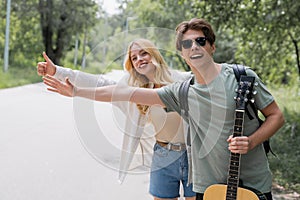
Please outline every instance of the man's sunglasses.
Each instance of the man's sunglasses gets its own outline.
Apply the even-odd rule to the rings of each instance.
[[[181,41],[181,44],[184,49],[188,49],[192,47],[193,43],[194,40],[198,46],[205,46],[207,38],[205,37],[197,37],[195,40],[189,39]]]

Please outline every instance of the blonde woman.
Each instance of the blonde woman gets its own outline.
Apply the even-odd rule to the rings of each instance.
[[[188,162],[185,144],[183,125],[181,116],[175,112],[166,112],[162,107],[156,106],[148,106],[130,103],[129,108],[125,108],[124,104],[128,106],[128,102],[118,102],[117,105],[126,112],[131,112],[126,115],[134,117],[127,118],[123,141],[123,151],[121,156],[120,175],[119,177],[122,182],[126,174],[132,161],[132,154],[136,149],[144,140],[144,128],[146,123],[151,123],[154,127],[156,143],[153,146],[153,152],[150,177],[150,187],[149,191],[155,200],[166,199],[177,199],[180,195],[180,185],[182,185],[184,196],[186,200],[194,200],[196,195],[192,190],[192,184],[188,184]],[[156,46],[148,40],[144,39],[136,39],[129,44],[125,58],[124,67],[128,73],[123,77],[122,82],[134,87],[157,88],[170,84],[175,81],[182,81],[187,79],[192,75],[189,73],[176,71],[169,69],[165,61]],[[71,84],[78,86],[83,86],[78,82],[86,82],[92,78],[97,78],[88,74],[56,66],[51,61],[46,55],[44,55],[46,62],[39,62],[37,70],[39,75],[46,75],[55,76],[49,78],[64,80]],[[100,76],[97,86],[116,84],[104,76]],[[80,77],[76,79],[81,81],[74,83],[75,76]]]

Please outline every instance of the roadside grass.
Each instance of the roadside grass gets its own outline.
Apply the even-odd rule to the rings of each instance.
[[[272,137],[271,141],[271,145],[273,150],[277,157],[269,154],[270,167],[273,173],[274,177],[274,181],[280,185],[286,188],[300,193],[300,138],[300,93],[299,86],[296,85],[292,87],[283,87],[271,88],[271,91],[275,98],[279,106],[282,110],[284,114],[285,119],[285,123],[283,127]]]
[[[7,72],[0,71],[0,89],[7,88],[15,87],[33,83],[41,82],[42,81],[41,77],[37,75],[35,67],[27,68],[15,68],[11,67]]]

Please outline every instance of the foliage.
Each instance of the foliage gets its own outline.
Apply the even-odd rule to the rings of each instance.
[[[17,3],[15,0],[11,6],[10,27],[9,50],[9,60],[10,68],[17,68],[24,69],[24,72],[31,67],[36,65],[38,52],[42,52],[42,47],[40,30],[38,18],[35,17],[36,13],[32,11],[34,9],[29,5],[24,2],[25,1]],[[1,18],[0,28],[5,34],[6,19],[6,15],[3,15],[3,18]],[[2,56],[4,53],[4,35],[0,40],[0,52]],[[28,8],[27,12],[22,12],[21,9],[26,7]],[[3,61],[0,57],[0,63],[3,63]],[[2,85],[6,85],[4,82]]]
[[[272,93],[277,97],[277,101],[282,110],[283,110],[286,122],[282,128],[272,137],[271,142],[271,146],[277,157],[271,155],[269,156],[270,166],[274,175],[274,180],[281,185],[287,188],[300,192],[300,170],[299,166],[300,160],[300,145],[299,147],[300,139],[300,121],[299,123],[300,116],[299,109],[300,111],[299,96],[299,88],[295,87],[290,88],[283,87],[279,88],[272,88]]]
[[[94,1],[90,0],[50,0],[46,1],[42,0],[39,0],[39,11],[42,31],[43,41],[45,48],[46,52],[50,58],[52,58],[54,62],[59,64],[64,52],[69,48],[73,37],[77,34],[86,33],[87,30],[94,25],[94,21],[96,18],[96,14],[98,7]]]
[[[25,1],[21,0],[11,1],[10,29],[9,48],[9,68],[29,68],[36,65],[37,58],[43,51],[47,51],[50,55],[49,56],[58,64],[61,58],[65,55],[67,51],[71,50],[75,40],[75,35],[83,36],[84,31],[89,29],[94,23],[98,9],[98,5],[92,0],[77,1],[63,0],[65,1],[51,0],[46,1],[40,0],[31,0]],[[1,32],[0,33],[0,52],[2,56],[4,52],[4,37],[6,21],[6,12],[1,12],[0,25]],[[46,8],[43,7],[44,3],[47,3],[48,7]],[[0,56],[0,62],[1,64],[3,58]],[[2,7],[6,7],[5,2]],[[51,18],[47,18],[50,14]],[[46,15],[47,17],[41,18]]]
[[[245,1],[237,0],[228,1],[222,0],[206,0],[202,1],[192,0],[158,0],[154,1],[150,0],[120,0],[120,12],[112,16],[108,15],[96,6],[95,1],[89,0],[63,1],[53,0],[49,1],[35,0],[24,1],[18,0],[12,2],[11,23],[10,54],[10,65],[17,67],[26,67],[35,62],[37,55],[46,50],[50,57],[58,64],[62,64],[76,68],[85,61],[88,66],[94,65],[98,62],[105,66],[124,54],[119,50],[124,48],[132,37],[125,33],[129,29],[131,36],[141,37],[141,34],[135,35],[135,29],[152,27],[163,28],[169,30],[168,34],[161,33],[147,32],[147,38],[155,40],[160,39],[163,53],[168,63],[174,67],[188,69],[183,61],[175,50],[173,41],[174,37],[174,29],[179,22],[196,17],[206,18],[213,26],[216,32],[217,38],[216,44],[217,50],[214,57],[217,62],[242,63],[252,67],[263,79],[268,84],[287,84],[292,85],[296,83],[299,69],[299,50],[298,46],[299,36],[299,12],[300,2],[293,0],[288,0],[283,3],[279,0],[271,1],[267,0]],[[0,47],[4,47],[5,14],[3,14],[0,23],[0,37]],[[75,50],[75,41],[79,41],[79,48]],[[51,30],[47,36],[45,31],[47,27]],[[0,48],[0,52],[3,56],[3,48]],[[118,63],[122,66],[122,57]],[[87,23],[93,29],[86,27]],[[44,2],[49,3],[46,8]],[[98,18],[95,22],[96,12]]]
[[[297,63],[300,59],[295,56],[299,52],[295,47],[293,40],[299,40],[300,38],[296,38],[296,34],[299,30],[299,23],[300,19],[298,16],[298,26],[293,20],[289,20],[286,18],[295,18],[291,16],[287,17],[287,15],[293,15],[297,13],[288,11],[286,6],[292,3],[292,1],[286,1],[283,5],[279,2],[273,1],[273,3],[269,2],[262,3],[257,5],[260,9],[260,13],[261,19],[253,21],[253,18],[247,17],[243,24],[244,29],[240,32],[239,37],[245,39],[241,46],[243,47],[237,56],[240,59],[255,66],[259,74],[268,80],[268,83],[282,83],[286,84],[293,80],[292,74],[297,74]],[[257,52],[256,54],[250,53],[249,51],[245,54],[246,49]],[[249,16],[248,12],[243,11],[243,15]],[[255,26],[250,26],[250,24],[254,24]],[[291,35],[295,35],[291,39]],[[299,2],[297,6],[300,6]],[[282,19],[286,19],[283,22]]]
[[[219,34],[229,29],[231,35],[235,37],[236,46],[232,46],[234,51],[236,48],[234,61],[242,63],[246,65],[254,67],[256,71],[267,83],[288,84],[294,84],[294,74],[300,75],[299,50],[299,42],[300,38],[298,33],[300,28],[300,17],[299,12],[300,6],[300,2],[295,0],[288,0],[284,1],[278,0],[273,1],[265,0],[247,1],[235,0],[229,1],[217,0],[201,1],[191,0],[191,17],[196,16],[199,12],[210,22],[213,24]],[[218,49],[223,53],[225,49],[221,45]],[[230,37],[226,41],[232,41]],[[182,0],[181,2],[186,2],[186,0]]]
[[[4,73],[5,72],[0,71],[0,89],[13,87],[20,86],[33,83],[41,82],[41,77],[39,76],[37,76],[36,69],[35,67],[23,68],[15,67],[11,67],[8,72]]]

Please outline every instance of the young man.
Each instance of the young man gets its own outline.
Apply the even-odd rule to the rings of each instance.
[[[265,194],[268,200],[272,199],[271,191],[272,177],[262,143],[273,135],[283,125],[284,121],[283,115],[276,103],[273,97],[259,78],[250,68],[246,69],[247,75],[254,76],[258,86],[254,89],[258,92],[255,96],[255,104],[265,117],[264,123],[260,126],[257,120],[251,120],[245,114],[243,136],[232,138],[236,105],[234,99],[236,95],[237,82],[231,65],[225,63],[221,64],[215,63],[213,59],[213,54],[216,50],[215,43],[215,35],[210,24],[204,20],[194,18],[189,21],[181,22],[176,29],[176,48],[180,51],[182,56],[191,69],[194,74],[195,79],[195,83],[190,87],[188,96],[192,147],[193,185],[193,189],[197,194],[197,199],[202,199],[205,191],[208,187],[214,184],[223,183],[227,181],[230,152],[242,154],[241,162],[240,177],[243,186],[254,188]],[[78,96],[93,99],[100,101],[131,101],[137,103],[148,105],[152,105],[156,104],[165,107],[169,111],[175,111],[181,114],[180,103],[178,94],[180,83],[176,83],[154,90],[114,86],[103,87],[95,89],[81,88],[74,87],[69,81],[62,83],[51,77],[46,77],[44,81],[49,87],[53,87],[48,89],[66,96]]]

